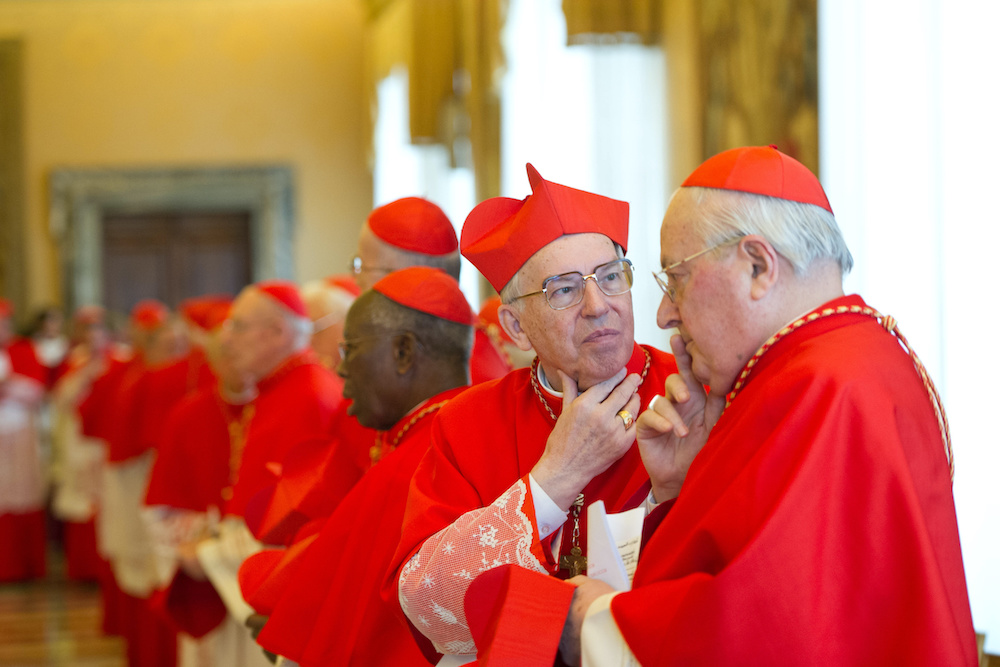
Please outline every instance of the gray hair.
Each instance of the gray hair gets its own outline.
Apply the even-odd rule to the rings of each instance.
[[[304,284],[301,290],[301,295],[307,306],[317,306],[322,313],[313,322],[313,332],[319,332],[333,325],[344,321],[346,314],[354,300],[354,296],[339,288],[333,287],[321,280],[313,280]]]
[[[838,263],[842,276],[850,272],[853,266],[853,259],[832,213],[818,206],[758,194],[701,187],[686,187],[678,190],[674,195],[684,189],[693,199],[693,203],[704,207],[708,215],[700,216],[693,223],[707,245],[718,244],[739,236],[760,235],[774,246],[775,250],[792,264],[797,275],[806,273],[813,262],[819,259],[831,259]]]
[[[460,365],[464,367],[468,365],[473,341],[473,327],[446,320],[402,305],[377,292],[370,291],[358,299],[368,298],[372,300],[372,307],[369,311],[370,324],[385,331],[401,332],[406,331],[413,333],[419,342],[424,353],[432,358]]]
[[[391,265],[399,269],[415,266],[423,266],[440,269],[458,281],[460,278],[461,256],[458,250],[442,255],[434,255],[401,249],[383,241],[393,257]]]

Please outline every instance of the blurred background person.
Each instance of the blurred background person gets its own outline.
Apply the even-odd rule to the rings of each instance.
[[[44,576],[46,571],[46,522],[45,513],[46,485],[39,436],[39,408],[44,397],[46,374],[30,343],[15,338],[12,324],[13,308],[9,302],[0,298],[0,546],[0,582],[30,579]]]
[[[51,508],[54,518],[61,522],[67,577],[72,580],[97,580],[102,570],[102,561],[97,550],[95,526],[95,516],[100,503],[102,470],[106,454],[105,446],[101,440],[83,434],[77,408],[90,392],[94,381],[107,370],[112,347],[105,323],[105,310],[98,306],[84,306],[76,310],[71,321],[71,348],[66,360],[66,370],[56,383],[52,395],[53,419],[53,456],[51,470],[53,489]]]

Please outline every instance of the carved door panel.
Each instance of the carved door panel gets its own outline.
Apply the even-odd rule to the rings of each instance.
[[[173,308],[186,298],[211,293],[223,293],[234,295],[251,280],[250,215],[246,212],[106,214],[103,220],[103,287],[104,305],[110,310],[126,314],[140,299],[157,298]]]

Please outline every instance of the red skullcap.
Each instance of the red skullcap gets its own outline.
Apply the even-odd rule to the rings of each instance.
[[[833,213],[827,197],[819,181],[808,168],[772,146],[734,148],[720,153],[702,163],[683,183],[682,187],[703,187],[752,193],[818,206]]]
[[[218,326],[227,318],[232,301],[230,297],[223,295],[210,295],[188,299],[179,306],[179,310],[184,317],[204,331],[210,331]]]
[[[497,332],[501,339],[508,342],[513,342],[512,340],[500,324],[498,314],[498,309],[501,304],[501,299],[497,295],[486,300],[481,307],[479,313],[479,323],[481,328]]]
[[[543,179],[529,163],[526,170],[533,193],[523,200],[500,197],[489,199],[476,206],[468,216],[463,227],[461,243],[463,255],[475,265],[497,291],[501,290],[532,255],[542,248],[563,235],[581,233],[600,233],[627,249],[629,203],[549,182]]]
[[[359,296],[361,292],[360,288],[357,284],[353,276],[346,274],[336,274],[326,278],[325,281],[329,286],[337,288],[355,297]]]
[[[277,301],[283,306],[299,317],[308,318],[308,314],[297,285],[289,280],[277,280],[263,281],[255,284],[256,288]]]
[[[428,200],[416,197],[407,197],[389,203],[375,209],[368,215],[367,224],[373,233],[388,244],[401,249],[428,255],[443,255],[455,252],[458,248],[458,240],[453,226],[445,214],[439,207]]]
[[[376,283],[371,289],[399,304],[436,317],[469,326],[474,326],[476,319],[456,280],[438,268],[414,266],[391,273]]]
[[[213,331],[224,323],[229,317],[232,306],[232,301],[227,299],[220,299],[210,302],[202,315],[202,320],[199,325],[206,331]]]
[[[14,311],[13,304],[7,299],[0,298],[0,318],[4,318],[13,316]]]
[[[131,320],[136,327],[142,330],[149,331],[157,328],[161,326],[166,322],[169,312],[166,306],[157,300],[147,299],[139,302],[134,306],[131,312]]]

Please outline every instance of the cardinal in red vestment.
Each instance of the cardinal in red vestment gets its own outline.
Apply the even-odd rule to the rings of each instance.
[[[564,658],[584,665],[763,664],[771,665],[840,664],[976,665],[977,655],[951,488],[951,444],[945,416],[936,389],[893,319],[871,308],[860,296],[843,294],[842,277],[854,264],[819,181],[803,165],[772,147],[748,147],[723,152],[700,165],[673,197],[661,227],[662,271],[654,275],[665,293],[657,314],[659,327],[678,330],[671,342],[680,370],[638,420],[638,441],[656,505],[631,590],[615,591],[602,581],[581,577],[561,640]]]
[[[40,406],[45,392],[46,371],[36,356],[30,341],[15,338],[12,325],[13,307],[9,301],[0,299],[0,441],[3,445],[0,461],[0,545],[0,582],[30,579],[42,577],[46,571],[45,501],[46,487],[41,458],[38,423]]]
[[[413,477],[399,547],[388,574],[383,595],[400,603],[412,626],[422,634],[427,648],[452,655],[477,653],[462,604],[467,587],[479,573],[507,563],[564,578],[582,571],[586,556],[586,511],[591,504],[601,499],[611,512],[645,505],[650,485],[636,446],[633,418],[676,368],[671,356],[634,342],[631,295],[632,265],[624,256],[628,237],[628,203],[546,181],[529,164],[527,173],[533,193],[523,200],[496,198],[481,203],[469,214],[462,231],[461,249],[499,292],[503,303],[498,310],[501,325],[521,350],[534,349],[538,358],[532,367],[513,371],[499,380],[474,386],[448,404],[432,426],[432,446]]]
[[[288,552],[268,554],[247,561],[241,572],[246,595],[268,619],[257,641],[266,649],[306,665],[428,665],[395,602],[382,600],[380,585],[398,541],[410,477],[429,444],[430,426],[437,412],[468,385],[468,364],[474,315],[455,280],[439,270],[427,267],[412,267],[389,274],[355,302],[346,319],[343,358],[337,370],[345,382],[344,397],[352,400],[349,411],[364,426],[378,429],[378,445],[372,450],[373,466],[321,526],[318,534],[304,540],[300,535]]]
[[[192,515],[176,512],[171,516],[189,531],[179,543],[179,567],[158,600],[177,626],[190,636],[203,637],[213,631],[218,664],[246,665],[267,663],[242,624],[252,612],[240,593],[235,576],[242,561],[263,547],[249,532],[243,518],[249,501],[274,479],[267,466],[284,458],[298,443],[331,438],[335,416],[341,401],[338,378],[321,365],[309,346],[312,326],[297,287],[288,281],[261,281],[240,292],[220,336],[222,366],[231,370],[234,386],[249,387],[252,393],[202,392],[180,406],[171,418],[161,468],[147,495],[147,504],[201,515],[197,521],[188,522]],[[188,492],[171,487],[182,478],[191,477]],[[203,452],[195,446],[202,439],[201,417],[205,419]],[[197,473],[192,472],[194,457],[204,458]],[[206,590],[205,578],[209,581],[215,593]]]
[[[95,518],[100,501],[102,471],[106,452],[102,441],[83,434],[77,407],[89,394],[95,380],[107,369],[112,348],[105,321],[105,310],[97,306],[84,306],[77,309],[71,320],[73,345],[68,356],[65,371],[56,383],[52,395],[53,417],[53,448],[54,452],[52,513],[61,522],[67,577],[72,580],[98,580],[105,566],[97,551]]]

